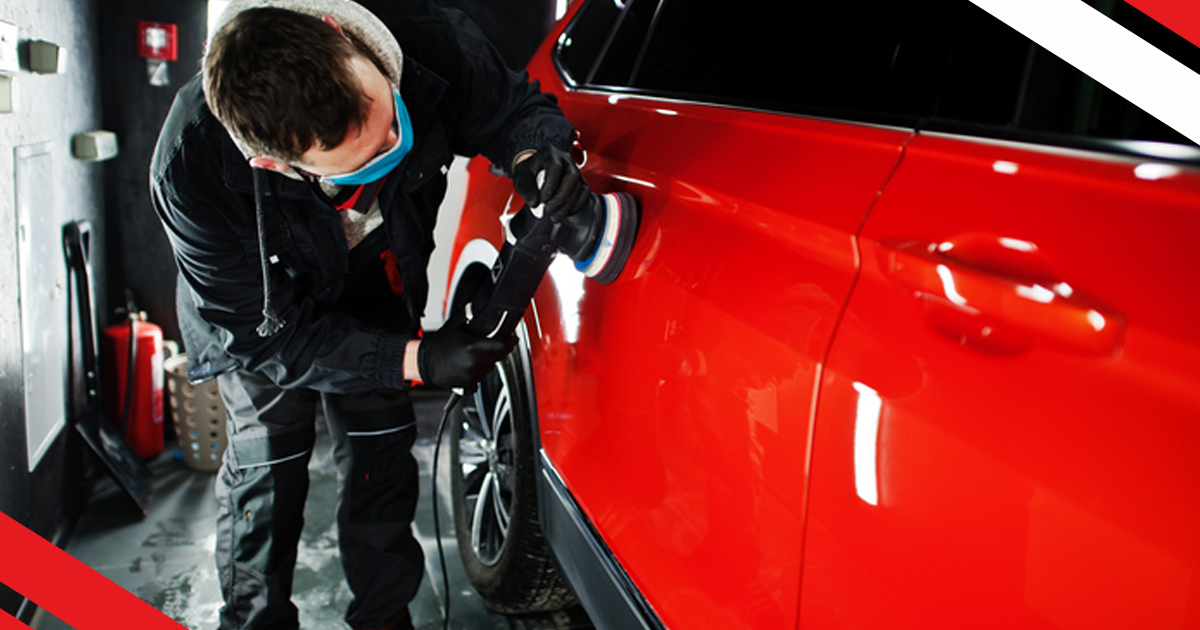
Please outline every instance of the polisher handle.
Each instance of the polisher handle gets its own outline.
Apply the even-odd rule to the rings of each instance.
[[[549,220],[536,220],[528,232],[517,239],[515,243],[505,243],[491,272],[492,282],[483,286],[467,306],[465,314],[468,328],[473,333],[491,338],[512,334],[521,320],[541,280],[554,257],[556,250],[551,234],[554,226]]]

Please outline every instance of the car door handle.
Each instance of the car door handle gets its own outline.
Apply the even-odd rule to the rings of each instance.
[[[1033,244],[1016,240],[972,235],[939,243],[909,241],[878,243],[876,247],[879,263],[884,275],[910,289],[927,305],[927,312],[940,332],[963,343],[984,351],[1007,354],[1026,351],[1038,342],[1056,349],[1089,356],[1110,356],[1116,352],[1123,337],[1124,319],[1111,310],[1081,295],[1066,283],[1053,277]]]

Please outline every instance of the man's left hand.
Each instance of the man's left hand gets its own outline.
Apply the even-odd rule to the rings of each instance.
[[[551,145],[538,150],[524,159],[519,158],[513,168],[514,188],[538,215],[548,216],[554,221],[559,221],[582,208],[590,194],[590,190],[568,152]],[[544,176],[539,182],[539,176],[542,172]]]

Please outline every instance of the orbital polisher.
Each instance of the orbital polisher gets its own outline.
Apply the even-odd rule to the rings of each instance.
[[[526,205],[512,217],[507,226],[506,240],[491,271],[491,282],[483,284],[474,297],[464,308],[468,329],[481,336],[492,338],[513,334],[556,253],[560,252],[570,257],[585,276],[604,284],[611,283],[619,276],[631,252],[640,221],[640,210],[635,198],[625,193],[591,193],[576,211],[557,221]],[[443,589],[447,595],[444,601],[443,627],[448,629],[450,616],[449,580],[440,533],[437,481],[438,460],[443,434],[450,411],[464,395],[476,389],[453,389],[438,424],[434,448],[431,492],[438,556],[442,567]]]
[[[632,250],[640,218],[640,211],[635,197],[625,193],[590,193],[578,210],[557,222],[526,205],[514,215],[508,225],[506,241],[491,271],[491,284],[485,283],[464,310],[468,328],[476,334],[489,337],[506,336],[515,330],[556,253],[561,252],[573,260],[577,269],[599,283],[609,284],[619,276]]]

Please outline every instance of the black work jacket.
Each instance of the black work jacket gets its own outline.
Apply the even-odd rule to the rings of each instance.
[[[192,381],[201,381],[238,368],[261,372],[281,386],[347,393],[383,387],[402,388],[404,348],[415,332],[391,332],[368,326],[352,316],[319,308],[339,299],[348,265],[348,247],[340,217],[317,185],[268,172],[263,199],[263,246],[270,263],[270,286],[272,305],[286,323],[277,333],[264,337],[255,330],[263,320],[263,284],[252,172],[247,160],[204,102],[199,76],[180,89],[161,132],[151,164],[150,185],[153,204],[170,240],[178,268],[177,309]],[[404,296],[413,322],[419,321],[428,291],[425,269],[433,249],[432,235],[438,208],[446,189],[445,172],[454,155],[482,155],[507,169],[517,153],[551,144],[568,149],[575,133],[551,95],[543,94],[525,73],[509,70],[478,29],[462,13],[412,1],[386,4],[375,13],[392,30],[405,56],[399,89],[411,116],[415,146],[388,178],[379,196],[387,239],[404,281]]]

